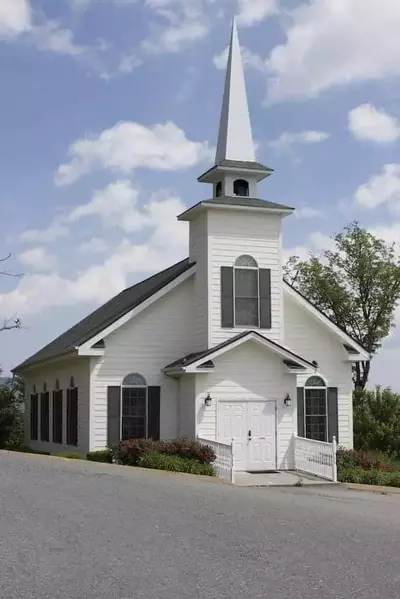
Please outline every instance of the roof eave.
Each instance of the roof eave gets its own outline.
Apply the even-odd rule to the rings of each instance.
[[[206,201],[200,202],[179,215],[177,216],[178,221],[189,221],[199,213],[207,209],[240,211],[249,211],[261,213],[276,214],[282,215],[284,217],[293,213],[295,209],[289,208],[275,208],[251,206],[245,206],[229,204],[208,203]]]
[[[43,366],[45,364],[50,364],[59,362],[65,359],[69,359],[72,357],[78,357],[78,348],[74,347],[67,351],[63,352],[51,357],[33,361],[26,364],[24,362],[10,370],[14,374],[21,374],[31,369]]]
[[[256,168],[251,168],[244,166],[239,169],[232,166],[220,165],[215,165],[204,173],[198,177],[197,181],[201,183],[216,183],[220,178],[221,174],[237,173],[246,174],[250,176],[255,176],[258,183],[259,182],[270,176],[274,170],[268,167]]]

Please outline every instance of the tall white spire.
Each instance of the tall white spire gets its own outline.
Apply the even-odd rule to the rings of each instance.
[[[215,162],[217,164],[224,160],[246,161],[255,162],[255,156],[244,75],[244,71],[235,17],[232,24],[232,29],[226,75],[223,101],[218,139]]]

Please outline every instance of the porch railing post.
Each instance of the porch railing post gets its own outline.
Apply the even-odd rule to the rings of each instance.
[[[332,478],[333,482],[337,483],[337,443],[336,438],[337,437],[333,436],[332,443]]]
[[[231,456],[232,460],[231,469],[231,481],[229,481],[233,484],[235,484],[235,470],[234,451],[234,440],[232,437],[231,444]]]

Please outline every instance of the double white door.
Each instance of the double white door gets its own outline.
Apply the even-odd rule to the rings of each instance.
[[[251,400],[242,402],[238,401],[218,401],[217,437],[219,441],[230,444],[233,438],[235,465],[235,470],[252,471],[276,470],[276,401],[261,401]]]

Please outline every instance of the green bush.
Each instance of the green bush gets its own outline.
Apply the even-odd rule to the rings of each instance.
[[[108,449],[104,449],[106,450],[101,450],[88,452],[87,456],[87,460],[90,461],[106,463],[112,463],[112,454],[110,450]]]
[[[145,468],[148,468],[167,471],[189,473],[199,475],[216,476],[215,471],[212,465],[208,464],[203,464],[192,458],[185,458],[175,455],[168,455],[155,452],[144,454],[139,460],[138,466]]]
[[[145,455],[155,453],[170,455],[176,455],[180,457],[194,460],[202,464],[210,464],[216,460],[216,455],[213,449],[207,445],[184,438],[170,441],[158,441],[151,439],[134,439],[122,440],[112,448],[112,454],[115,462],[121,464],[134,466],[138,465],[141,458]]]
[[[355,391],[353,396],[354,416],[354,441],[356,449],[365,450],[377,450],[395,456],[400,457],[400,394],[395,393],[389,388],[382,389],[380,386],[373,390]]]
[[[65,452],[55,453],[51,455],[55,455],[53,456],[71,459],[82,459],[81,454],[77,452],[73,452],[67,451]]]
[[[17,377],[7,382],[4,386],[0,388],[0,449],[16,449],[23,444],[24,436],[23,407],[23,390],[21,380]]]
[[[348,450],[339,448],[337,452],[337,462],[338,470],[359,468],[366,470],[396,471],[398,470],[398,466],[388,455],[381,452],[370,452],[358,450]]]
[[[364,470],[360,468],[349,468],[341,470],[338,474],[338,478],[340,482],[354,483],[370,485],[376,485],[394,487],[400,487],[400,471],[396,472],[386,472],[379,470]]]
[[[24,453],[42,455],[50,455],[50,452],[43,451],[32,449],[30,446],[21,446],[13,448],[10,448],[10,451],[14,451]]]

